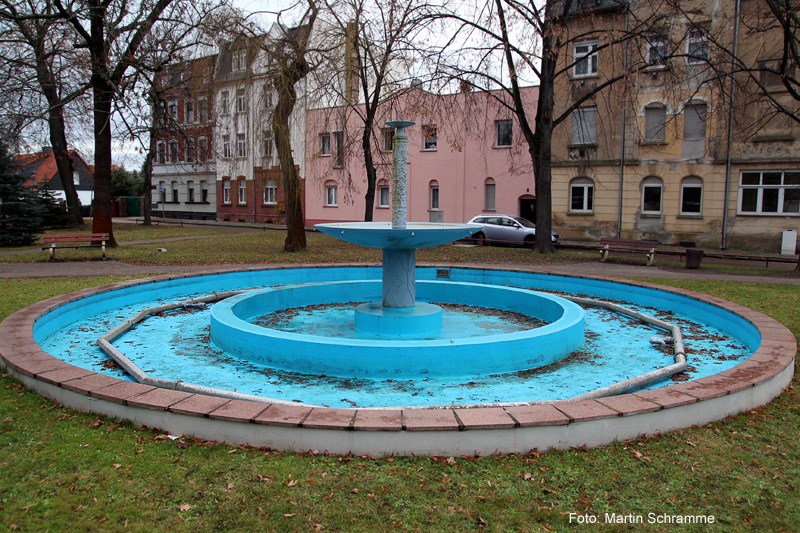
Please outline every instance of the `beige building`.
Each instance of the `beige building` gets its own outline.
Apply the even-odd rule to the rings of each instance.
[[[746,248],[779,251],[785,230],[800,230],[800,125],[785,113],[775,113],[775,101],[797,112],[798,104],[784,88],[779,77],[765,70],[777,65],[783,41],[779,30],[757,31],[770,16],[763,1],[742,0],[740,17],[736,18],[735,0],[677,2],[682,8],[666,13],[667,3],[660,3],[657,16],[649,15],[650,2],[634,0],[630,11],[620,7],[619,1],[598,0],[569,20],[569,43],[561,55],[561,66],[568,73],[556,82],[556,115],[578,105],[556,129],[553,140],[553,226],[565,239],[594,240],[604,237],[658,239],[661,243],[712,248]],[[747,69],[730,76],[733,52]],[[620,79],[594,95],[594,89],[616,78]],[[625,40],[635,30],[635,38]]]

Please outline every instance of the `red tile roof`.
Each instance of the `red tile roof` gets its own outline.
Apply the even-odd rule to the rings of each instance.
[[[44,153],[41,152],[32,154],[22,154],[17,157],[17,162],[20,167],[21,173],[29,176],[25,183],[25,186],[43,186],[49,183],[58,174],[58,170],[55,158],[54,153]],[[74,150],[69,150],[69,156],[74,162],[76,158],[83,162],[81,156]],[[30,167],[34,165],[37,165],[33,172],[25,172],[23,167]],[[84,163],[85,166],[93,171],[93,169]]]

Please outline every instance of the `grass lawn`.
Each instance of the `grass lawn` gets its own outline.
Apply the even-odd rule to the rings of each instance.
[[[350,457],[278,452],[199,441],[186,436],[177,439],[122,421],[76,412],[36,395],[5,374],[0,379],[0,515],[6,528],[27,531],[61,531],[83,529],[98,531],[211,530],[264,531],[501,531],[574,530],[576,513],[598,517],[591,531],[617,531],[620,526],[605,523],[605,513],[641,516],[646,530],[681,531],[796,531],[800,520],[800,443],[797,438],[800,416],[797,376],[788,390],[768,406],[709,425],[597,448],[485,457]],[[233,262],[234,253],[247,263],[266,250],[268,259],[283,262],[360,261],[373,259],[370,253],[341,250],[316,235],[309,235],[310,252],[284,255],[264,233],[167,244],[168,252],[150,259],[198,253],[204,262]],[[646,280],[712,294],[767,313],[788,326],[796,336],[800,333],[800,287],[792,285],[650,279]],[[123,279],[119,277],[83,277],[70,279],[0,280],[0,319],[19,308],[53,295]],[[476,261],[473,249],[448,247],[419,253],[420,261]],[[649,512],[657,519],[664,515],[713,515],[714,526],[648,524]],[[525,250],[490,248],[502,262],[539,260]],[[565,261],[561,253],[547,261]],[[130,253],[123,248],[111,253]]]

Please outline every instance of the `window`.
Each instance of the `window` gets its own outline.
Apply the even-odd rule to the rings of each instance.
[[[581,77],[594,76],[598,74],[598,53],[597,49],[598,45],[595,40],[590,42],[576,43],[574,47],[574,67],[573,71],[574,77]]]
[[[575,109],[572,115],[572,145],[592,145],[596,144],[597,117],[597,109],[593,107]]]
[[[272,130],[268,129],[263,131],[263,155],[265,159],[271,160],[273,156],[274,150],[274,145],[273,134]]]
[[[173,123],[178,121],[178,106],[176,101],[172,101],[168,103],[168,115],[170,119]]]
[[[240,205],[246,205],[247,201],[246,180],[244,179],[239,179],[237,188],[238,192],[237,203]]]
[[[382,147],[383,152],[393,152],[393,140],[395,132],[394,128],[382,128],[382,141],[383,139]]]
[[[220,110],[221,114],[229,114],[229,91],[222,91],[221,94],[220,106]]]
[[[584,177],[580,177],[572,180],[570,184],[570,212],[575,213],[589,213],[593,211],[593,183],[591,179]]]
[[[273,205],[277,204],[277,193],[278,189],[277,180],[273,179],[266,180],[263,192],[263,203],[266,204]]]
[[[176,181],[172,181],[171,184],[172,196],[172,200],[171,198],[172,203],[179,203],[179,197],[178,182]]]
[[[236,50],[231,53],[231,72],[237,72],[246,70],[247,64],[247,53],[245,48],[240,50]]]
[[[437,150],[437,135],[438,131],[436,125],[423,125],[422,129],[424,138],[423,143],[423,150]]]
[[[665,68],[667,64],[667,59],[669,56],[669,52],[668,39],[663,35],[655,34],[647,37],[647,63],[650,68]]]
[[[508,147],[512,145],[512,120],[500,120],[496,122],[496,147]]]
[[[704,140],[706,135],[707,110],[707,106],[705,102],[692,102],[684,107],[684,140]]]
[[[331,156],[330,133],[321,133],[320,136],[320,155],[325,156]]]
[[[328,183],[326,186],[326,206],[330,207],[334,207],[338,206],[338,186],[332,183]]]
[[[204,137],[200,137],[198,140],[198,162],[205,162],[209,157],[209,152],[208,139]]]
[[[237,157],[246,157],[247,153],[246,137],[244,133],[237,133]]]
[[[223,191],[223,204],[231,204],[231,184],[230,179],[223,179],[222,183]]]
[[[740,189],[739,212],[743,214],[788,215],[800,215],[800,170],[784,171],[745,172],[741,173]]]
[[[242,113],[246,112],[247,108],[247,101],[245,93],[243,91],[237,92],[236,105],[236,113]]]
[[[390,207],[390,190],[388,185],[380,185],[378,192],[378,199],[379,207],[386,208]]]
[[[81,179],[80,172],[76,170],[74,171],[73,172],[73,184],[79,187],[81,183]]]
[[[164,142],[157,142],[157,162],[163,165],[166,161],[166,146]]]
[[[232,157],[232,151],[231,146],[230,135],[222,135],[223,149],[223,157],[228,158]]]
[[[696,216],[701,214],[702,198],[703,183],[701,179],[697,177],[687,177],[682,180],[681,187],[681,204],[680,215]]]
[[[195,120],[194,104],[191,102],[185,102],[185,122],[190,124],[194,122]]]
[[[430,192],[430,210],[438,210],[440,205],[439,200],[439,189],[438,182],[432,181],[429,188]]]
[[[344,135],[342,131],[333,132],[334,140],[334,166],[337,168],[343,168],[344,152]]]
[[[178,163],[178,141],[169,141],[169,158],[171,163]]]
[[[201,188],[201,202],[204,203],[208,203],[208,185],[207,181],[203,180],[200,182]]]
[[[496,207],[496,187],[495,182],[493,178],[487,178],[484,185],[485,193],[485,202],[484,211],[495,211]]]
[[[197,111],[198,115],[198,122],[204,123],[208,121],[208,104],[206,98],[198,99],[198,107]]]
[[[187,203],[194,203],[195,201],[194,181],[189,180],[187,183]]]
[[[642,185],[642,199],[641,214],[661,214],[662,206],[662,196],[663,184],[661,179],[656,177],[648,177],[643,180]]]
[[[160,181],[159,183],[159,187],[158,191],[159,195],[159,202],[164,203],[166,203],[166,182],[164,181]]]
[[[707,36],[704,30],[699,28],[691,28],[687,35],[687,64],[697,64],[707,62],[709,57]]]
[[[196,155],[195,139],[187,138],[186,141],[186,162],[194,162]]]
[[[665,134],[666,130],[666,109],[664,106],[656,105],[645,108],[645,142],[665,142],[666,138]]]

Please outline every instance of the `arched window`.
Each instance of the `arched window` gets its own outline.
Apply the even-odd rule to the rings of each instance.
[[[429,185],[430,210],[438,210],[440,205],[439,200],[439,186],[437,180],[432,180]]]
[[[485,180],[485,204],[484,211],[496,211],[496,187],[495,180],[490,177]]]
[[[661,214],[662,210],[663,183],[660,178],[651,176],[646,178],[642,182],[642,195],[641,214]]]
[[[223,178],[222,182],[223,196],[223,204],[231,204],[231,181],[229,177],[227,178]]]
[[[706,136],[707,108],[707,103],[700,100],[693,100],[685,105],[683,110],[684,118],[684,132],[683,136],[684,140],[704,140]]]
[[[660,104],[651,104],[644,108],[645,124],[645,142],[666,142],[666,118],[667,110],[665,106]]]
[[[195,201],[195,194],[194,181],[191,180],[187,182],[187,203],[194,203]]]
[[[172,195],[172,200],[171,198],[172,203],[177,203],[179,202],[179,198],[178,181],[172,181],[171,183]]]
[[[681,205],[680,214],[684,215],[697,216],[702,214],[702,203],[703,183],[701,178],[692,176],[683,179],[681,183]]]
[[[246,205],[247,201],[246,180],[241,177],[238,181],[238,196],[237,200],[238,204],[242,205]]]
[[[586,177],[580,177],[573,179],[570,183],[570,212],[575,213],[589,213],[593,212],[593,181]]]

